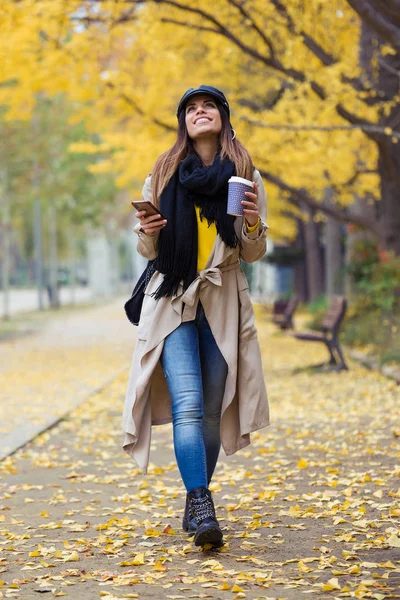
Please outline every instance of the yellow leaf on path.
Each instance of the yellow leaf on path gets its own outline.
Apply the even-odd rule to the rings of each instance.
[[[172,535],[176,534],[175,530],[174,530],[170,524],[169,524],[163,529],[163,533],[166,534]]]
[[[347,572],[347,573],[354,574],[360,574],[361,571],[358,565],[354,565],[348,569]]]
[[[153,528],[149,528],[148,530],[147,528],[144,534],[144,536],[147,540],[147,537],[156,537],[162,535],[162,532],[157,530]]]
[[[346,560],[355,559],[357,558],[354,552],[343,550],[342,551],[342,557]]]
[[[144,553],[139,553],[132,560],[124,561],[118,564],[121,566],[137,566],[144,565],[145,563]]]
[[[400,548],[400,539],[397,535],[393,534],[388,538],[387,543],[392,547],[396,547]]]
[[[307,566],[304,562],[300,560],[298,564],[298,568],[300,572],[307,573],[312,571],[313,569]]]
[[[79,561],[79,556],[77,551],[73,551],[71,554],[64,558],[64,562],[68,562]]]
[[[47,568],[54,567],[55,565],[45,562],[47,561],[41,560],[40,563],[43,567]]]
[[[138,565],[144,565],[145,563],[145,557],[144,552],[142,552],[137,554],[136,554],[132,560],[133,561],[129,561],[133,564],[132,565],[140,566]]]
[[[387,568],[390,568],[395,569],[396,567],[394,563],[390,561],[388,561],[384,563],[380,563],[376,566]]]
[[[245,590],[239,586],[235,584],[234,584],[231,589],[232,592],[242,592]]]
[[[214,570],[223,570],[224,568],[222,564],[218,561],[215,559],[211,559],[207,560],[202,563],[202,567],[211,567],[213,571]]]
[[[161,560],[157,560],[153,568],[153,570],[161,572],[167,571],[167,569],[164,565]]]
[[[226,582],[222,583],[218,588],[220,590],[228,590],[230,589],[230,585]]]
[[[304,469],[308,467],[308,463],[305,459],[301,458],[300,458],[297,464],[297,468],[302,469]]]
[[[289,516],[298,516],[301,509],[299,505],[295,505],[297,506],[292,506],[290,507],[288,512]]]
[[[324,584],[323,583],[322,590],[322,591],[326,591],[341,590],[341,587],[339,583],[337,578],[331,578],[331,579]]]

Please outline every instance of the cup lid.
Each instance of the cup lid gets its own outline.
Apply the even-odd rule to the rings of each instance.
[[[228,184],[231,183],[240,183],[253,187],[253,182],[244,178],[242,178],[237,176],[233,176],[228,180]]]

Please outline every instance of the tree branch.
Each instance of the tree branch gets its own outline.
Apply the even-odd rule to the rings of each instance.
[[[146,114],[136,102],[126,94],[122,93],[119,97],[132,107],[138,114],[142,116],[146,116]],[[156,118],[152,117],[152,122],[167,131],[176,132],[176,128]],[[110,82],[106,82],[106,87],[115,90],[116,86]]]
[[[240,98],[237,103],[241,106],[249,108],[255,112],[261,112],[265,110],[272,110],[278,103],[287,89],[292,89],[294,86],[286,80],[284,80],[279,89],[272,98],[265,102],[261,105],[259,104],[251,98]]]
[[[387,63],[382,57],[378,57],[378,62],[381,67],[393,75],[394,75],[399,78],[400,78],[400,71],[396,69]]]
[[[273,45],[269,38],[268,38],[261,29],[255,22],[251,16],[248,11],[246,11],[244,7],[235,0],[227,0],[228,4],[232,5],[239,10],[243,17],[248,20],[251,24],[252,28],[257,32],[269,49],[271,57],[274,58],[276,53]]]
[[[399,27],[400,27],[400,0],[387,0],[383,3],[379,0],[372,0],[372,3],[375,9],[383,13],[387,20],[392,23]]]
[[[296,69],[286,68],[279,60],[264,56],[254,49],[245,44],[223,25],[212,15],[203,10],[186,6],[175,0],[151,0],[158,4],[166,4],[187,12],[197,14],[207,21],[209,21],[216,27],[217,31],[212,28],[205,30],[222,35],[232,42],[246,54],[261,62],[265,65],[301,83],[306,82],[306,74]],[[340,104],[335,107],[338,114],[348,121],[354,124],[367,125],[372,125],[353,114]],[[321,85],[314,81],[310,81],[310,87],[319,98],[323,100],[327,99],[328,95],[326,91]],[[205,27],[178,21],[174,24],[199,30]],[[369,137],[375,141],[375,134],[366,132]],[[274,2],[278,2],[278,0],[270,0]]]
[[[303,188],[296,188],[288,184],[277,176],[264,169],[259,169],[261,176],[282,190],[289,193],[293,202],[300,206],[304,203],[312,209],[323,213],[339,221],[347,223],[352,223],[370,231],[379,237],[380,233],[378,223],[368,218],[351,213],[332,204],[328,205],[322,204],[314,198]]]
[[[338,62],[336,58],[329,54],[309,35],[302,29],[298,34],[302,37],[304,45],[326,66],[330,66]],[[289,31],[294,34],[297,33],[295,24],[285,5],[279,0],[270,0],[271,2],[282,17],[285,18]]]
[[[372,7],[368,0],[346,0],[349,4],[358,14],[361,18],[368,26],[372,30],[395,48],[400,53],[400,32],[398,28],[389,21],[379,12]]]
[[[198,31],[202,31],[214,33],[218,35],[224,35],[220,30],[210,27],[202,26],[180,21],[170,18],[163,17],[159,20],[163,23],[173,24],[176,25],[185,27],[189,29],[194,29]]]
[[[360,119],[357,115],[355,115],[349,111],[341,104],[336,104],[335,108],[338,114],[345,120],[353,124],[353,125],[357,125],[361,128],[365,126],[368,128],[371,126],[374,126],[374,124],[364,119]],[[372,140],[376,142],[382,137],[380,134],[372,132],[367,129],[363,130],[366,135]]]
[[[345,125],[332,126],[302,125],[270,124],[257,121],[245,117],[241,117],[240,120],[244,121],[250,124],[260,128],[280,130],[297,131],[324,131],[328,132],[335,131],[352,131],[361,130],[367,133],[373,133],[396,138],[400,140],[400,133],[391,130],[390,128],[385,128],[377,125],[369,124],[371,125],[363,124],[353,125],[349,126]],[[386,130],[390,129],[390,132]]]
[[[183,5],[173,0],[152,0],[158,4],[167,4],[184,11],[196,14],[214,25],[215,29],[210,29],[199,25],[183,22],[168,18],[163,18],[162,22],[172,22],[178,25],[191,28],[193,29],[211,31],[227,38],[244,52],[260,62],[272,68],[280,70],[284,70],[283,65],[273,57],[268,57],[261,54],[253,48],[245,44],[238,38],[212,15],[200,9],[197,9]],[[302,76],[302,80],[304,80],[304,76]]]

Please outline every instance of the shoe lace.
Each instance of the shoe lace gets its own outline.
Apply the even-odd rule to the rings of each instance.
[[[192,497],[190,500],[190,506],[192,514],[197,524],[207,518],[211,518],[215,519],[215,511],[212,500],[209,496],[205,496],[200,498],[196,498]]]

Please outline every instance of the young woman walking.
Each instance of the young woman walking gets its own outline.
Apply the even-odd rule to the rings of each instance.
[[[124,411],[124,448],[136,461],[144,473],[147,469],[152,425],[173,421],[174,446],[177,462],[187,494],[183,523],[184,530],[194,532],[195,545],[222,545],[222,533],[217,520],[209,485],[218,459],[221,443],[227,456],[250,444],[250,433],[269,424],[269,412],[260,352],[246,277],[241,269],[239,259],[251,263],[261,258],[266,252],[266,197],[261,177],[244,146],[238,141],[230,122],[230,109],[224,94],[214,87],[203,85],[187,90],[180,101],[177,112],[178,128],[177,140],[172,148],[159,157],[143,188],[143,198],[158,206],[164,218],[137,213],[138,252],[153,262],[155,271],[145,291]],[[253,181],[253,190],[246,193],[243,218],[227,215],[228,180],[234,175]]]

